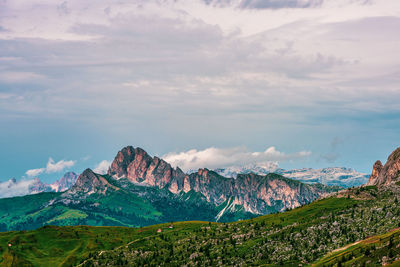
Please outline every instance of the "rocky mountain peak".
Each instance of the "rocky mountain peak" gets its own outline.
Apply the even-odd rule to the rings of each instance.
[[[89,168],[88,168],[82,172],[79,176],[76,182],[75,186],[81,186],[89,183],[90,185],[93,181],[97,180],[97,175]]]
[[[75,185],[70,189],[70,192],[81,192],[91,194],[96,192],[104,194],[108,190],[116,190],[120,189],[116,187],[109,183],[107,179],[101,175],[94,173],[91,169],[87,168],[82,174],[80,174],[76,181]]]
[[[390,155],[387,160],[384,166],[382,164],[379,160],[375,162],[373,168],[372,173],[367,185],[389,185],[392,183],[400,180],[400,147],[393,151]]]
[[[152,160],[152,159],[143,149],[139,148],[134,148],[131,146],[127,146],[117,153],[117,154],[108,171],[108,174],[117,177],[117,178],[130,176],[127,173],[134,174],[131,172],[135,172],[135,176],[140,175],[140,170],[136,173],[136,169],[142,169],[148,166]]]
[[[178,168],[174,169],[172,166],[162,159],[158,157],[152,157],[145,151],[141,148],[134,148],[131,146],[127,146],[117,153],[117,154],[109,169],[108,174],[116,179],[126,178],[132,182],[150,186],[155,186],[161,188],[168,187],[171,192],[179,192],[183,187],[183,182],[185,174]]]
[[[126,179],[135,184],[156,187],[162,189],[166,189],[175,194],[192,191],[202,194],[208,202],[218,205],[225,204],[242,206],[245,210],[253,213],[264,214],[269,212],[272,206],[274,211],[298,206],[318,198],[324,192],[316,187],[301,184],[300,182],[294,183],[289,179],[284,179],[279,175],[265,177],[251,173],[249,174],[238,175],[237,179],[224,177],[213,171],[204,168],[200,169],[196,172],[187,175],[178,168],[174,168],[164,160],[157,157],[151,157],[142,148],[135,148],[128,146],[118,152],[108,171],[108,175],[117,180]],[[89,172],[87,176],[91,175]]]

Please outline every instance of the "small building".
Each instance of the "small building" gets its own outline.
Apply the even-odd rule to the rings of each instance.
[[[9,242],[8,247],[11,247],[13,245],[10,243]]]
[[[173,229],[175,227],[172,225],[173,224],[169,225],[169,229]]]
[[[157,233],[161,233],[162,231],[162,229],[160,227],[158,230],[157,228]]]

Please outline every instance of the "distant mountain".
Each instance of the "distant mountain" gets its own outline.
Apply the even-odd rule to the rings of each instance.
[[[65,191],[70,188],[74,185],[78,175],[72,172],[65,173],[65,175],[55,182],[50,184],[44,183],[38,178],[36,178],[29,180],[17,180],[13,178],[7,181],[0,182],[0,197],[10,197],[41,193],[42,192],[60,192]]]
[[[272,163],[269,165],[260,166],[254,165],[250,165],[242,167],[235,166],[226,168],[215,169],[218,174],[228,177],[236,177],[240,173],[244,174],[253,173],[261,175],[265,175],[269,173],[276,173],[286,177],[306,183],[319,183],[331,186],[351,187],[363,185],[368,181],[369,175],[361,173],[349,168],[339,167],[334,167],[319,169],[304,168],[302,169],[286,170],[279,168],[276,163]]]
[[[220,168],[213,170],[216,172],[221,175],[225,177],[229,177],[236,178],[238,174],[245,174],[254,173],[260,175],[266,175],[270,173],[277,173],[277,170],[281,170],[276,162],[266,162],[265,164],[259,165],[255,164],[251,164],[243,166],[232,166],[225,168]],[[196,171],[190,171],[191,173]]]
[[[306,168],[302,169],[298,169],[286,171],[279,171],[278,173],[284,176],[304,182],[309,183],[321,183],[327,185],[335,185],[344,187],[348,187],[359,186],[364,184],[368,181],[369,175],[362,173],[360,173],[350,168],[338,167],[329,167],[331,168],[316,169]]]
[[[29,194],[34,194],[44,192],[51,192],[53,191],[49,184],[44,183],[38,178],[34,178],[32,182],[29,186]]]
[[[63,177],[51,184],[43,183],[39,178],[35,178],[32,183],[29,187],[29,193],[32,194],[44,192],[62,192],[67,190],[72,187],[75,183],[78,177],[77,173],[71,172],[66,172]]]
[[[338,187],[329,187],[319,184],[306,184],[275,174],[262,175],[250,174],[241,174],[235,178],[227,178],[207,169],[200,169],[195,173],[188,175],[178,168],[174,168],[168,163],[157,157],[151,157],[142,149],[129,146],[118,152],[106,175],[97,174],[87,168],[77,179],[75,184],[69,189],[62,193],[44,193],[0,200],[0,221],[8,230],[33,229],[47,224],[66,225],[103,225],[126,226],[141,226],[165,222],[189,220],[218,221],[233,221],[254,217],[260,214],[266,214],[293,208],[310,202],[332,191],[337,191]],[[61,188],[75,177],[71,175],[56,184]],[[36,191],[43,190],[44,186],[37,181]]]
[[[78,176],[76,173],[72,172],[69,172],[65,173],[63,177],[62,177],[58,180],[50,185],[50,186],[54,192],[61,192],[65,191],[69,189],[75,184],[78,177]]]

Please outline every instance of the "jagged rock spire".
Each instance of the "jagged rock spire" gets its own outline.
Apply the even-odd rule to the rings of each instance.
[[[389,185],[395,182],[400,181],[400,147],[393,151],[390,155],[387,160],[387,161],[383,167],[380,161],[375,162],[372,173],[367,185],[376,185],[380,186],[383,185]]]

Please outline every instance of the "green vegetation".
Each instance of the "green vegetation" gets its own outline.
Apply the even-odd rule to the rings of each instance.
[[[138,239],[142,239],[151,236],[157,235],[156,230],[160,227],[168,230],[168,225],[157,225],[143,228],[109,227],[100,227],[80,226],[70,227],[46,226],[37,230],[29,231],[12,232],[0,233],[0,266],[40,266],[69,266],[77,264],[85,258],[92,256],[94,252],[104,251],[116,248]],[[206,223],[196,222],[190,222],[186,223],[174,223],[175,231],[192,231],[206,225]],[[7,246],[11,243],[11,247]]]
[[[400,266],[400,261],[399,257],[400,253],[400,229],[396,229],[381,235],[374,236],[339,249],[330,253],[312,265],[315,266],[383,266],[381,265],[390,266]]]
[[[33,218],[38,218],[42,217],[43,211],[43,207],[51,200],[59,196],[61,193],[39,193],[41,194],[29,195],[20,197],[8,198],[0,199],[0,231],[24,229],[25,226],[27,226],[33,222]],[[41,226],[32,225],[32,227],[36,228]]]
[[[217,206],[208,202],[202,194],[192,191],[176,195],[165,189],[160,189],[152,187],[137,186],[126,180],[122,179],[117,181],[105,175],[104,178],[119,190],[110,190],[106,194],[98,193],[94,194],[80,193],[69,194],[65,193],[43,193],[12,198],[0,199],[0,231],[21,230],[31,230],[47,225],[70,225],[117,226],[138,227],[172,221],[182,221],[193,220],[214,221],[219,212],[225,207],[226,203]],[[224,222],[255,217],[255,215],[245,211],[242,206],[236,206],[221,216],[218,220]]]
[[[9,232],[0,234],[0,265],[9,266],[11,261],[38,266],[64,266],[81,264],[79,266],[155,266],[159,265],[178,266],[186,264],[190,266],[239,265],[264,265],[268,266],[283,265],[299,266],[310,265],[314,262],[318,266],[362,266],[371,266],[384,260],[388,263],[393,263],[400,255],[397,246],[399,242],[399,231],[383,234],[397,227],[400,220],[400,208],[397,201],[400,195],[398,186],[391,190],[379,190],[375,187],[361,187],[339,193],[339,197],[331,197],[282,213],[277,213],[246,220],[230,223],[189,222],[171,223],[139,228],[109,227],[89,227],[85,226],[69,227],[46,227],[31,231]],[[381,235],[372,242],[368,239],[358,244],[347,247],[347,245],[377,234]],[[197,195],[192,194],[184,196],[189,199]],[[73,216],[78,217],[82,214],[73,212]],[[12,243],[12,247],[8,247],[7,243]],[[161,228],[161,233],[156,232]],[[344,249],[333,251],[345,247]]]
[[[290,265],[295,266],[308,265],[334,250],[377,233],[383,233],[397,226],[400,216],[400,209],[395,203],[399,194],[395,191],[378,191],[376,187],[350,189],[340,198],[327,198],[287,212],[262,216],[254,219],[225,224],[211,224],[193,232],[166,232],[158,236],[144,239],[126,246],[94,255],[85,261],[88,267],[95,263],[101,266],[123,264],[143,266],[151,266],[163,264],[173,266],[186,264],[204,266],[223,265],[227,266],[236,265]]]

